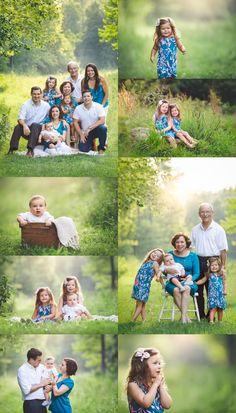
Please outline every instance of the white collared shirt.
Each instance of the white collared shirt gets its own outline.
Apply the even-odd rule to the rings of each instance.
[[[73,115],[73,119],[79,120],[81,123],[82,130],[85,130],[96,122],[102,117],[105,117],[105,113],[104,109],[102,105],[96,102],[92,102],[92,106],[88,109],[82,104],[76,107]]]
[[[224,230],[219,224],[214,221],[213,220],[209,227],[206,230],[202,225],[202,223],[200,223],[193,228],[190,238],[191,238],[192,244],[195,248],[195,252],[200,256],[204,257],[208,257],[212,256],[219,255],[222,250],[228,250],[228,245],[226,235]]]
[[[39,388],[39,389],[31,393],[30,392],[32,386],[41,382],[43,370],[46,368],[41,364],[36,368],[33,367],[30,363],[26,362],[18,369],[17,379],[22,393],[22,399],[24,400],[45,399],[43,391],[43,388]]]
[[[42,100],[41,100],[39,104],[36,105],[32,100],[33,99],[30,99],[24,103],[21,108],[19,112],[18,119],[24,120],[27,125],[27,126],[31,126],[32,123],[35,123],[42,124],[50,109],[50,105],[46,102]]]
[[[70,77],[66,78],[66,81],[70,81],[73,85],[74,87],[74,91],[72,92],[72,96],[80,100],[82,99],[82,91],[81,82],[83,78],[83,75],[78,75],[78,79],[74,80]]]
[[[49,214],[50,213],[46,211],[40,216],[36,216],[31,213],[32,212],[19,213],[18,215],[22,217],[22,218],[30,223],[44,223],[50,219],[50,220],[54,220],[54,217]]]

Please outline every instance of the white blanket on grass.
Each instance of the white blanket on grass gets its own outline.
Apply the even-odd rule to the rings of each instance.
[[[118,322],[118,317],[117,315],[105,316],[93,315],[92,318],[93,319],[88,321],[97,320],[103,320],[115,322]],[[14,317],[13,317],[9,319],[10,322],[14,322],[29,323],[33,322],[30,318]],[[54,321],[53,319],[52,321]]]
[[[34,157],[52,157],[56,156],[69,155],[82,154],[91,156],[98,155],[98,152],[94,151],[84,152],[79,151],[78,149],[72,148],[67,145],[63,142],[60,146],[60,149],[46,149],[46,151],[44,151],[42,145],[37,145],[34,149]],[[26,155],[27,151],[22,151],[24,152],[17,152],[18,155]]]
[[[75,249],[79,249],[79,237],[74,223],[72,219],[68,217],[60,217],[53,220],[57,230],[57,234],[61,244],[66,247],[69,247]]]

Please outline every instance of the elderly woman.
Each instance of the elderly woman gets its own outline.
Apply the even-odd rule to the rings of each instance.
[[[60,373],[58,377],[57,381],[52,381],[52,387],[51,404],[49,410],[53,413],[72,413],[72,410],[69,398],[69,395],[72,390],[74,386],[74,383],[70,376],[75,374],[78,368],[76,361],[70,358],[65,358],[62,362],[60,368]]]
[[[197,291],[198,287],[194,282],[198,280],[200,273],[199,263],[198,256],[194,252],[190,251],[191,240],[188,236],[182,233],[178,233],[173,236],[171,243],[175,249],[169,253],[173,256],[175,263],[180,263],[184,267],[186,275],[191,275],[193,283],[192,285],[187,285],[183,282],[181,283],[185,289],[183,292],[180,292],[179,288],[177,287],[169,281],[166,284],[165,288],[168,293],[173,296],[175,302],[177,306],[181,312],[181,319],[182,323],[191,322],[187,314],[188,305],[191,293],[192,297],[196,291]],[[177,274],[176,270],[172,268],[167,268],[168,272],[172,274]]]

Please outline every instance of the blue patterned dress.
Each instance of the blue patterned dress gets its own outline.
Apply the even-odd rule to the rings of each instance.
[[[158,131],[162,131],[164,129],[168,127],[168,119],[167,115],[162,115],[162,116],[156,119],[155,122],[155,126]],[[170,130],[166,132],[165,131],[164,136],[175,138],[176,133],[172,130]]]
[[[159,79],[168,78],[174,78],[177,76],[176,69],[176,63],[177,47],[176,40],[174,36],[172,36],[165,38],[163,37],[160,39],[158,52],[157,69],[157,74]]]
[[[151,281],[152,281],[154,274],[154,268],[153,270],[154,261],[149,261],[145,262],[140,268],[136,276],[135,281],[133,286],[132,297],[136,300],[141,301],[146,303],[148,300],[150,292]]]
[[[147,408],[142,407],[134,400],[129,397],[128,398],[129,409],[130,413],[163,413],[164,411],[160,401],[160,395],[158,391],[154,400],[151,405]],[[147,394],[150,389],[149,388],[149,387],[144,384],[139,384],[137,383],[140,388],[144,393],[145,394]]]
[[[39,305],[37,313],[37,316],[33,321],[37,323],[37,322],[46,321],[52,321],[50,320],[42,320],[41,317],[50,315],[52,312],[52,304],[49,304],[45,306],[41,305]]]
[[[51,89],[47,91],[44,91],[43,93],[43,97],[47,96],[48,97],[48,101],[47,101],[51,107],[55,105],[56,104],[56,100],[55,97],[57,94],[56,90],[52,89]]]
[[[208,308],[211,309],[216,308],[225,309],[226,307],[226,301],[223,294],[224,293],[223,278],[223,277],[218,274],[214,273],[211,273],[208,279],[209,283],[208,292]]]
[[[181,131],[181,123],[180,119],[179,119],[176,117],[172,117],[173,124],[176,130],[177,129],[179,131]]]

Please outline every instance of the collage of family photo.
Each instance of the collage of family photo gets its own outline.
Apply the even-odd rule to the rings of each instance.
[[[235,380],[236,366],[236,54],[234,45],[236,33],[236,0],[78,0],[4,0],[0,5],[0,215],[0,413],[177,413],[234,413],[236,403]]]

